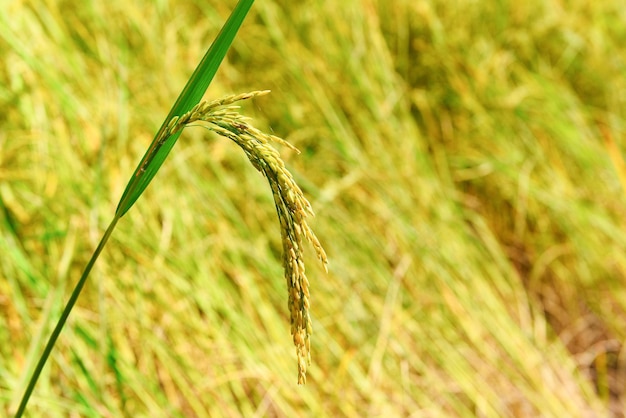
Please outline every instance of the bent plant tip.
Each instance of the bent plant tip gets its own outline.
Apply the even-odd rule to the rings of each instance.
[[[306,275],[303,254],[303,240],[311,243],[326,272],[328,262],[326,253],[307,221],[308,216],[314,216],[313,209],[276,150],[269,143],[278,143],[298,152],[297,148],[280,138],[264,133],[251,125],[248,118],[244,117],[237,112],[238,107],[233,103],[270,93],[266,90],[224,97],[218,100],[200,103],[183,115],[171,118],[159,141],[165,142],[171,135],[175,135],[191,124],[200,123],[205,128],[231,140],[242,149],[254,167],[267,178],[272,192],[280,224],[283,250],[283,267],[288,289],[288,304],[291,322],[291,334],[296,348],[298,367],[298,384],[306,383],[306,371],[311,362],[310,349],[310,340],[312,329],[310,313],[310,303],[309,282]]]

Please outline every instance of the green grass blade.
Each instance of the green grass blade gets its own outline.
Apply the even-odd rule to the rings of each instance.
[[[136,169],[124,192],[116,210],[116,217],[121,217],[128,211],[143,192],[154,177],[179,137],[180,132],[169,137],[163,143],[160,139],[162,132],[172,117],[182,115],[198,103],[206,91],[219,67],[243,21],[252,5],[254,0],[240,0],[215,40],[194,72],[169,113],[155,137],[152,143]]]

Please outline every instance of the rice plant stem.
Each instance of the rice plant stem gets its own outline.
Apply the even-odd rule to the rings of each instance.
[[[21,418],[39,377],[60,334],[78,298],[95,263],[113,231],[120,217],[115,216],[103,236],[98,246],[84,270],[69,299],[50,337],[30,379],[14,418]]]

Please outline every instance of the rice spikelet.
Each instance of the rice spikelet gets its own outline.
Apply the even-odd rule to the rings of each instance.
[[[311,206],[276,150],[269,143],[275,143],[286,146],[299,153],[295,147],[282,139],[272,135],[265,134],[248,123],[248,119],[239,114],[235,102],[267,94],[270,91],[256,91],[237,95],[229,96],[210,102],[201,102],[188,112],[181,116],[172,118],[162,133],[161,143],[165,142],[170,136],[195,122],[206,122],[202,126],[231,140],[241,147],[254,167],[267,178],[272,192],[281,228],[283,252],[283,267],[288,289],[288,305],[291,321],[291,333],[296,349],[298,365],[298,384],[304,384],[306,380],[306,372],[311,360],[310,351],[310,340],[312,329],[310,314],[310,302],[309,283],[305,273],[305,266],[303,258],[303,241],[309,241],[315,250],[319,259],[327,271],[327,256],[319,241],[307,222],[307,216],[315,216]]]

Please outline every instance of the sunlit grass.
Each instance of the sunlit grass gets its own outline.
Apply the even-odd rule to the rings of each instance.
[[[317,213],[311,223],[329,255],[329,274],[311,262],[312,361],[306,386],[296,386],[281,260],[282,246],[271,195],[264,180],[229,142],[207,137],[203,130],[187,130],[150,188],[115,231],[41,380],[31,405],[33,416],[61,416],[72,410],[82,416],[378,416],[573,416],[623,407],[624,273],[626,266],[625,201],[621,173],[626,98],[624,9],[618,1],[516,4],[395,1],[391,2],[257,2],[208,94],[211,98],[254,89],[272,89],[272,94],[244,106],[259,128],[283,137],[303,152],[297,158],[287,150],[282,156]],[[159,7],[116,1],[58,11],[38,3],[0,15],[0,101],[3,112],[0,133],[0,338],[0,402],[5,410],[23,390],[22,378],[102,233],[134,167],[175,97],[233,5],[217,2],[212,6],[162,2]]]

